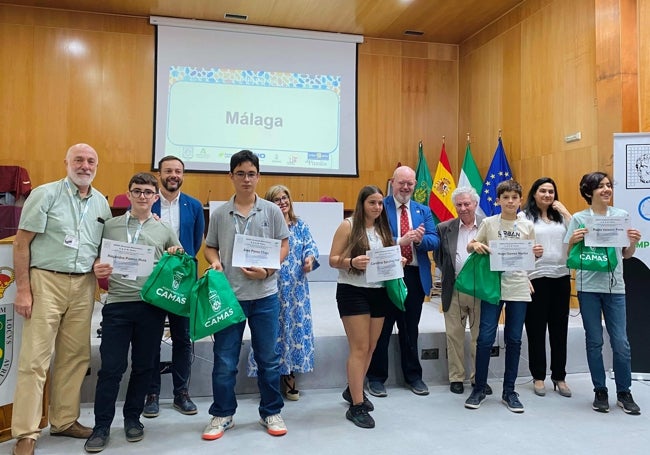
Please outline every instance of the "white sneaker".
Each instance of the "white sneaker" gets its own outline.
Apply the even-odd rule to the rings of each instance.
[[[210,422],[205,428],[202,435],[202,439],[207,440],[214,440],[218,439],[223,436],[225,430],[232,428],[234,425],[233,416],[221,417],[213,416],[210,421]]]
[[[260,424],[267,428],[268,433],[273,436],[281,436],[287,434],[287,428],[280,414],[275,414],[259,420]]]

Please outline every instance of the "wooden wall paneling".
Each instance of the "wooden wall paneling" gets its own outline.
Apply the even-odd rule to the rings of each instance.
[[[595,0],[595,7],[598,12],[595,16],[596,58],[596,83],[598,104],[597,108],[598,146],[599,164],[605,172],[612,172],[612,134],[616,132],[638,132],[638,73],[637,6],[636,0]]]
[[[480,50],[460,57],[459,64],[459,131],[458,138],[459,156],[464,156],[464,150],[466,146],[466,132],[471,133],[472,154],[483,177],[489,166],[497,144],[498,129],[504,127],[501,120],[506,102],[503,97],[503,76],[504,66],[502,62],[503,37],[499,37],[494,40],[485,44]],[[514,99],[508,99],[507,106],[518,102]]]
[[[481,172],[486,172],[495,149],[498,129],[503,129],[503,142],[514,175],[526,191],[534,179],[544,175],[553,177],[559,188],[575,189],[577,170],[599,160],[584,157],[585,152],[597,154],[597,123],[594,101],[596,97],[595,70],[594,6],[592,0],[579,0],[575,2],[541,1],[525,2],[517,16],[522,22],[513,25],[510,18],[506,21],[508,26],[493,23],[490,35],[497,29],[503,32],[486,41],[480,36],[473,37],[467,47],[464,42],[460,47],[460,90],[459,139],[469,130],[472,134],[472,151]],[[584,206],[575,194],[567,197],[569,210],[576,210]],[[574,160],[565,156],[580,151],[579,167],[563,167],[563,163]],[[583,139],[579,142],[566,144],[563,136],[581,131]]]
[[[442,136],[445,136],[445,147],[449,160],[452,173],[457,183],[462,159],[464,155],[464,147],[459,157],[458,136],[458,59],[438,60],[429,61],[427,67],[427,85],[428,89],[425,95],[426,119],[424,129],[427,140],[426,144],[432,155],[432,159],[427,158],[433,176],[438,163],[442,140]],[[411,151],[412,156],[416,155]]]
[[[32,90],[32,69],[34,64],[33,57],[33,29],[27,26],[11,24],[0,24],[0,40],[3,44],[0,48],[0,63],[5,70],[0,73],[0,91],[2,98],[0,112],[0,160],[7,163],[12,162],[25,168],[29,158],[26,153],[28,139],[31,129],[31,113],[26,107],[26,103]]]
[[[638,58],[639,66],[638,70],[639,84],[639,131],[650,131],[650,0],[638,0]]]

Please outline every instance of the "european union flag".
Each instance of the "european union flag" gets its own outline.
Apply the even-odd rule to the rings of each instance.
[[[512,179],[512,173],[505,154],[501,137],[499,137],[496,150],[482,187],[480,202],[480,206],[487,217],[501,213],[501,207],[496,204],[497,195],[496,191],[498,184],[503,181]]]

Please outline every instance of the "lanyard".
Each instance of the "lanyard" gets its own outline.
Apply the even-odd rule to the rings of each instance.
[[[84,219],[88,211],[89,201],[88,197],[83,199],[84,200],[79,200],[78,206],[78,210],[79,220],[76,231],[79,232]],[[64,179],[64,183],[68,193],[74,204],[75,198],[73,194],[67,179]],[[83,210],[80,208],[83,204]]]
[[[244,226],[243,234],[246,235],[249,225],[250,222],[253,216],[257,213],[255,209],[255,204],[251,210],[251,211],[246,219],[246,222]],[[244,218],[236,214],[236,209],[231,212],[233,217],[234,226],[236,233],[236,234],[240,234],[239,229],[239,224],[238,219],[240,218]]]
[[[136,244],[140,235],[143,225],[144,224],[139,222],[138,227],[133,237],[131,235],[129,231],[129,221],[131,217],[130,212],[126,212],[126,229],[127,239],[128,243],[131,243]]]
[[[235,230],[237,234],[240,234],[239,230],[239,226],[238,217],[242,218],[233,212],[233,218]],[[243,234],[246,235],[249,225],[250,222],[255,213],[252,213],[246,220],[246,222],[244,226]]]

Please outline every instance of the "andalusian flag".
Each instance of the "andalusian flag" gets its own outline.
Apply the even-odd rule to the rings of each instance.
[[[440,158],[433,181],[429,205],[437,222],[442,222],[457,217],[457,213],[451,199],[451,195],[456,186],[451,171],[447,155],[446,154],[444,141],[443,141]]]
[[[468,140],[464,159],[459,178],[458,187],[473,187],[479,196],[481,195],[483,181],[477,166],[472,156],[469,139]],[[477,204],[476,214],[484,216],[482,209]]]
[[[423,146],[420,140],[418,152],[418,159],[416,171],[416,177],[417,183],[413,194],[412,199],[417,202],[424,205],[429,205],[429,200],[431,192],[432,183],[432,179],[426,159],[423,153]]]

